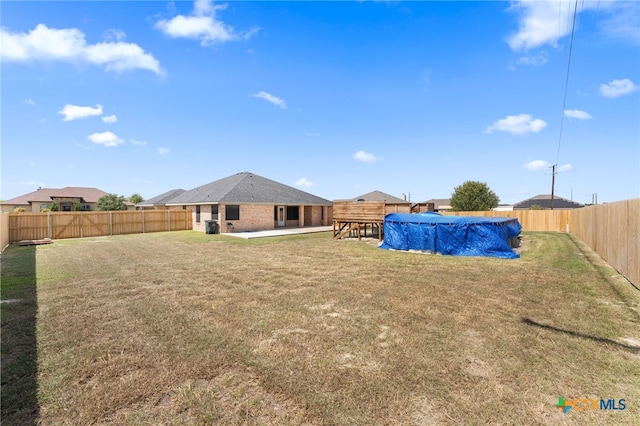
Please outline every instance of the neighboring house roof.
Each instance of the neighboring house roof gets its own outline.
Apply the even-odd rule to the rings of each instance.
[[[495,211],[513,211],[513,205],[509,204],[499,204],[499,205],[492,209],[490,210]]]
[[[528,209],[533,206],[539,206],[543,208],[550,209],[551,207],[551,194],[542,194],[522,201],[517,203],[513,205],[514,209]],[[554,195],[554,199],[553,206],[554,209],[569,209],[585,207],[583,206],[585,205],[560,197]]]
[[[52,202],[54,198],[80,198],[89,203],[94,203],[103,196],[108,195],[107,193],[96,188],[76,187],[67,187],[62,189],[56,188],[42,188],[35,191],[3,202],[3,204],[10,205],[28,205],[35,202]]]
[[[434,204],[434,208],[435,210],[444,209],[451,209],[450,200],[451,199],[431,199],[424,202],[427,203],[432,203]]]
[[[193,204],[221,203],[230,204],[261,204],[306,205],[332,205],[331,201],[322,198],[249,172],[241,172],[184,192],[165,204],[170,205]]]
[[[384,201],[390,204],[409,204],[409,202],[401,198],[376,190],[360,196],[356,197],[348,201]]]
[[[185,192],[187,192],[183,189],[174,189],[144,201],[136,204],[136,206],[142,207],[143,206],[163,206],[173,199]]]

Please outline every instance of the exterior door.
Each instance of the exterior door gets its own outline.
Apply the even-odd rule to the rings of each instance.
[[[286,215],[285,217],[286,210],[285,206],[278,206],[277,209],[277,226],[281,227],[285,227],[285,223]]]

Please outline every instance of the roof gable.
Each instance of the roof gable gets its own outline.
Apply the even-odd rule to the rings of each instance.
[[[78,187],[68,187],[64,188],[42,188],[27,194],[5,201],[3,204],[10,205],[27,205],[36,202],[52,202],[52,198],[81,198],[88,203],[93,203],[103,196],[108,195],[107,193],[96,188]]]
[[[450,208],[450,199],[431,199],[424,202],[427,203],[432,203],[434,204],[434,208],[437,209],[440,207],[444,206],[445,207]]]
[[[551,207],[551,194],[541,194],[543,195],[538,195],[514,204],[514,209],[528,209],[533,206],[538,206],[543,208],[550,209]],[[565,209],[580,208],[585,205],[560,197],[554,195],[554,199],[553,206],[554,209]]]
[[[373,191],[353,198],[351,201],[383,201],[389,204],[409,204],[411,203],[403,199],[383,192],[378,190]]]
[[[164,205],[183,193],[186,192],[184,189],[174,189],[149,199],[136,204],[138,206],[145,206]]]
[[[322,198],[249,172],[241,172],[182,193],[167,203],[168,205],[208,203],[243,204],[274,204],[297,205],[332,205],[331,201]]]

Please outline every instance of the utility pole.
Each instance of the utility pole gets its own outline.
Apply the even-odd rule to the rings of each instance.
[[[552,170],[552,177],[551,196],[551,205],[550,209],[553,210],[554,206],[554,191],[555,183],[556,165],[553,165],[551,166]]]

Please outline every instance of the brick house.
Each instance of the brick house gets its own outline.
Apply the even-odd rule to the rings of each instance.
[[[184,192],[163,203],[168,208],[188,208],[192,210],[193,220],[193,229],[206,232],[206,222],[212,220],[217,222],[219,233],[269,230],[284,227],[327,226],[332,222],[332,202],[322,198],[249,172],[242,172]]]
[[[32,192],[3,202],[1,208],[2,212],[12,212],[17,208],[24,208],[26,212],[40,212],[41,210],[50,208],[51,204],[55,203],[59,211],[73,211],[76,203],[79,203],[82,211],[87,211],[96,210],[97,201],[108,193],[96,188],[82,187],[67,187],[63,188],[41,188]]]
[[[430,199],[425,202],[425,204],[427,204],[432,203],[434,207],[434,211],[437,212],[451,211],[452,209],[451,205],[450,204],[450,199]]]

